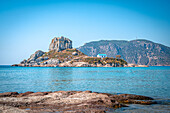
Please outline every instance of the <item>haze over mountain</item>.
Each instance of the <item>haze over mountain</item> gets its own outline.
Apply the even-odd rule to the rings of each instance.
[[[78,48],[79,50],[89,56],[93,56],[96,57],[97,55],[98,54],[103,53],[107,54],[108,57],[114,57],[117,55],[121,55],[121,57],[129,63],[132,63],[140,65],[159,66],[170,65],[170,47],[157,43],[155,43],[151,41],[142,39],[138,39],[138,40],[127,41],[123,40],[106,40],[94,41],[87,43],[86,43],[82,46]]]

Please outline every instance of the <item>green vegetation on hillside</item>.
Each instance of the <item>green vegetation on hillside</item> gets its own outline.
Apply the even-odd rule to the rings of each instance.
[[[85,58],[82,60],[91,64],[97,64],[97,63],[105,65],[106,64],[110,64],[113,65],[111,64],[115,65],[119,65],[124,66],[122,65],[127,65],[127,62],[125,60],[121,59],[114,58],[110,57],[103,58],[93,57],[88,57],[90,58]]]
[[[48,52],[46,52],[44,56],[48,56],[50,60],[51,57],[52,58],[56,58],[63,62],[64,61],[68,61],[74,58],[82,56],[87,56],[85,54],[76,49],[68,49],[58,52],[53,50]],[[77,55],[73,55],[74,52],[78,54]]]
[[[86,55],[80,51],[76,49],[67,49],[59,52],[53,50],[53,51],[46,52],[43,56],[45,57],[45,56],[49,58],[49,59],[51,58],[55,58],[59,60],[60,60],[60,62],[70,61],[71,64],[75,62],[88,62],[90,64],[96,64],[94,65],[100,64],[104,65],[108,64],[112,65],[119,66],[127,65],[127,62],[124,60],[119,58],[122,56],[118,55],[118,58],[109,57],[103,58],[94,57],[90,57]],[[76,53],[76,55],[73,54]]]

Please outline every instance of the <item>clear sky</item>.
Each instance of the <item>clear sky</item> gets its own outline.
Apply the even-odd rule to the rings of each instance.
[[[170,46],[170,0],[0,0],[0,64],[10,64],[19,63],[21,60],[26,59],[33,53],[37,50],[47,51],[52,38],[60,36],[64,36],[71,39],[73,42],[73,47],[75,48],[83,45],[84,43],[96,40],[133,40],[137,38],[140,39],[145,39],[149,40],[166,45],[166,46]]]

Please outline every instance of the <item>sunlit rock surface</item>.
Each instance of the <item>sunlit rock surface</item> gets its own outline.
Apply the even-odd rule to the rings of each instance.
[[[146,105],[155,104],[157,103],[153,101],[153,98],[148,97],[144,96],[128,94],[122,94],[116,95],[105,93],[101,93],[89,91],[57,91],[53,92],[35,92],[37,93],[31,92],[20,93],[14,92],[0,93],[0,112],[5,112],[30,113],[52,112],[64,112],[75,113],[79,112],[84,113],[104,113],[108,111],[110,112],[114,112],[117,108],[126,107],[130,104],[139,104]]]
[[[69,39],[65,37],[61,36],[62,37],[57,37],[53,38],[51,42],[49,47],[49,51],[55,50],[58,51],[58,52],[69,48],[72,49],[72,41]]]

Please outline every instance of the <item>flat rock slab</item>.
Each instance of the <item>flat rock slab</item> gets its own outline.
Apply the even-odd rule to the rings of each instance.
[[[129,94],[122,94],[116,95],[105,93],[100,93],[89,91],[56,91],[54,92],[28,92],[22,93],[12,92],[0,93],[0,112],[8,113],[12,112],[23,113],[27,112],[28,113],[38,113],[43,112],[47,113],[56,112],[61,112],[78,113],[76,112],[87,113],[91,112],[100,113],[104,113],[108,111],[113,113],[115,109],[123,107],[128,107],[128,104],[141,104],[145,105],[156,104],[151,97],[137,95]]]

